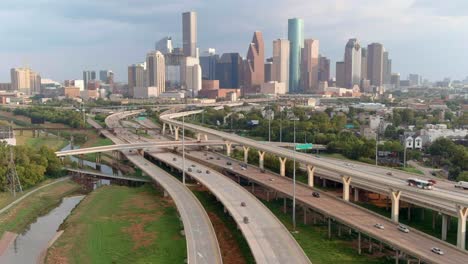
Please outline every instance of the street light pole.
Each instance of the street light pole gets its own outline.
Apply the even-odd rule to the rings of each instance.
[[[183,183],[185,186],[186,181],[186,177],[185,172],[186,168],[185,167],[185,123],[184,116],[182,116],[183,121],[182,132],[182,151],[183,161],[182,178]]]
[[[295,117],[293,121],[294,133],[294,141],[293,164],[293,213],[292,211],[293,219],[293,232],[296,232],[296,119]]]
[[[282,142],[282,112],[280,112],[280,142]]]

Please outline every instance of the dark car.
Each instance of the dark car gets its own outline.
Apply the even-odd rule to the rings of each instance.
[[[313,193],[312,191],[312,196],[318,198],[320,198],[320,193],[314,191]]]
[[[226,164],[228,165],[232,165],[232,163],[228,161]]]

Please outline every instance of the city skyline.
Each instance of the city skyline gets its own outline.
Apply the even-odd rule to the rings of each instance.
[[[182,46],[180,13],[190,10],[198,12],[198,45],[201,53],[209,48],[216,48],[218,54],[229,52],[238,52],[245,58],[245,45],[250,42],[252,32],[258,30],[263,32],[265,43],[265,57],[272,57],[272,40],[280,38],[287,39],[287,18],[298,17],[304,19],[304,37],[320,40],[320,53],[331,59],[332,64],[342,60],[343,48],[349,38],[357,38],[363,47],[373,42],[382,43],[391,53],[393,72],[399,72],[404,79],[411,73],[417,73],[434,80],[448,76],[454,79],[465,79],[467,66],[466,56],[459,56],[466,36],[463,32],[468,24],[467,15],[449,7],[467,5],[463,2],[453,0],[441,7],[434,1],[414,1],[410,3],[406,1],[394,1],[376,4],[371,1],[351,1],[357,5],[365,4],[366,8],[355,11],[349,3],[342,1],[294,1],[290,8],[284,9],[285,2],[267,5],[267,1],[259,1],[264,10],[257,16],[253,10],[245,11],[242,7],[248,5],[244,0],[231,3],[213,3],[209,5],[198,2],[176,1],[172,4],[161,7],[157,1],[140,0],[139,5],[123,8],[128,1],[115,1],[107,6],[103,2],[73,1],[65,6],[54,0],[45,9],[40,7],[40,3],[28,3],[27,8],[24,1],[16,1],[8,7],[0,3],[0,11],[8,20],[4,24],[8,25],[15,21],[15,26],[4,28],[0,32],[9,36],[0,46],[0,82],[8,82],[11,68],[29,66],[45,77],[61,81],[67,79],[79,79],[84,69],[113,69],[118,81],[126,81],[127,66],[133,64],[162,37],[172,36],[175,48]],[[25,15],[40,18],[36,27],[27,27],[19,19]],[[444,44],[444,53],[438,52],[441,47],[433,38],[448,40]],[[226,19],[223,10],[230,8],[232,19]],[[43,19],[45,14],[59,12],[53,18]],[[105,15],[95,11],[106,7]],[[336,70],[332,67],[331,77]],[[284,12],[274,13],[282,8]]]

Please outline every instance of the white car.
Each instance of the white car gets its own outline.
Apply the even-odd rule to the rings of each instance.
[[[440,255],[444,255],[444,253],[441,249],[436,247],[432,247],[431,250],[432,252],[437,254]]]
[[[373,226],[379,229],[384,229],[384,226],[382,224],[378,223]]]
[[[400,224],[397,226],[397,229],[405,233],[409,233],[409,229],[405,226]]]

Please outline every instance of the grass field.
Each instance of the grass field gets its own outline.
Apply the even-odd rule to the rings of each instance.
[[[400,167],[396,169],[398,169],[406,172],[419,174],[423,175],[425,174],[421,171],[413,167],[409,166],[405,167]]]
[[[357,249],[351,247],[351,242],[349,239],[340,239],[333,237],[330,241],[327,236],[327,230],[326,226],[314,225],[304,225],[301,218],[297,217],[297,229],[298,233],[293,234],[293,235],[313,264],[333,264],[338,263],[355,264],[362,263],[379,264],[394,263],[394,260],[389,260],[383,257],[368,255],[364,249],[362,255],[358,255]],[[282,211],[283,200],[273,201],[269,202],[263,201],[265,204],[289,230],[292,230],[292,223],[291,214],[284,214]]]
[[[86,197],[70,215],[62,226],[64,233],[49,250],[46,263],[183,263],[186,256],[186,239],[179,233],[183,227],[173,203],[149,186],[145,186],[138,188],[133,188],[117,186],[107,186],[94,191]]]
[[[40,216],[48,212],[59,204],[62,198],[76,192],[80,189],[80,186],[70,181],[64,181],[44,188],[31,195],[23,200],[6,212],[0,215],[0,237],[5,231],[9,231],[19,233],[23,231]],[[13,201],[5,194],[0,195],[0,204],[6,205],[7,203]],[[5,204],[4,201],[8,201]]]

